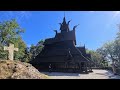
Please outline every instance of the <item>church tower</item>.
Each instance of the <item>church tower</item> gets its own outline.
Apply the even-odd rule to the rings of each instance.
[[[60,23],[59,22],[60,26],[61,33],[68,32],[69,32],[69,22],[70,22],[69,20],[67,24],[66,22],[66,18],[64,16],[63,21],[64,22]]]

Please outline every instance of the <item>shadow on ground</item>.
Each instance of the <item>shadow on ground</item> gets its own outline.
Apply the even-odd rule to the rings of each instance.
[[[104,73],[95,73],[97,76],[97,74],[100,75],[107,76],[109,80],[110,79],[120,79],[120,76],[118,75],[114,75],[113,72],[112,72],[108,70]]]
[[[87,73],[83,72],[79,73],[74,73],[62,72],[41,72],[49,76],[75,76],[86,75],[90,73],[93,73],[91,72]]]
[[[56,72],[41,72],[49,76],[79,76],[81,74],[77,73],[68,73]]]
[[[56,79],[57,77],[55,76],[58,76],[58,78],[68,78],[68,77],[71,78],[83,79],[87,78],[85,79],[103,79],[101,78],[106,79],[120,79],[120,76],[118,75],[114,75],[111,71],[107,70],[95,70],[91,73],[86,74],[84,73],[85,74],[77,73],[69,73],[65,72],[67,73],[61,72],[41,72],[49,76],[52,76],[54,79],[54,75]],[[61,76],[62,76],[63,77],[61,77]],[[64,77],[64,76],[65,76],[66,77]],[[69,76],[70,76],[71,77],[69,77]]]

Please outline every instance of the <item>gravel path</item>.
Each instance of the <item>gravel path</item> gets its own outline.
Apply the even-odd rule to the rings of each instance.
[[[67,73],[53,72],[43,72],[43,73],[48,75],[50,78],[51,79],[120,79],[120,76],[116,75],[115,76],[112,72],[105,70],[93,70],[93,72],[88,74],[84,74],[74,73]]]

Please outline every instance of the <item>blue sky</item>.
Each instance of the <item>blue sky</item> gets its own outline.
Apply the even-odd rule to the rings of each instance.
[[[66,20],[72,20],[70,23],[70,28],[72,31],[73,26],[79,24],[80,24],[76,29],[76,34],[77,46],[81,46],[85,44],[86,48],[93,50],[94,50],[102,46],[105,42],[113,40],[116,36],[116,34],[118,31],[117,24],[119,24],[120,22],[120,16],[119,11],[65,11]],[[13,18],[16,18],[21,27],[25,29],[25,33],[23,34],[22,35],[23,39],[28,46],[32,44],[36,45],[35,44],[42,39],[45,40],[43,39],[54,37],[55,34],[53,30],[57,29],[59,32],[59,25],[58,23],[62,22],[64,15],[64,11],[0,11],[0,21],[7,20],[9,20]]]

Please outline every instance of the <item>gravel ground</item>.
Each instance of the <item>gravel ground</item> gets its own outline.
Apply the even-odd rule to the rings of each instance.
[[[51,79],[120,79],[120,76],[116,75],[114,75],[111,71],[103,70],[93,70],[93,72],[88,74],[84,74],[74,73],[67,73],[53,72],[43,72],[43,73],[48,75],[50,78]]]

